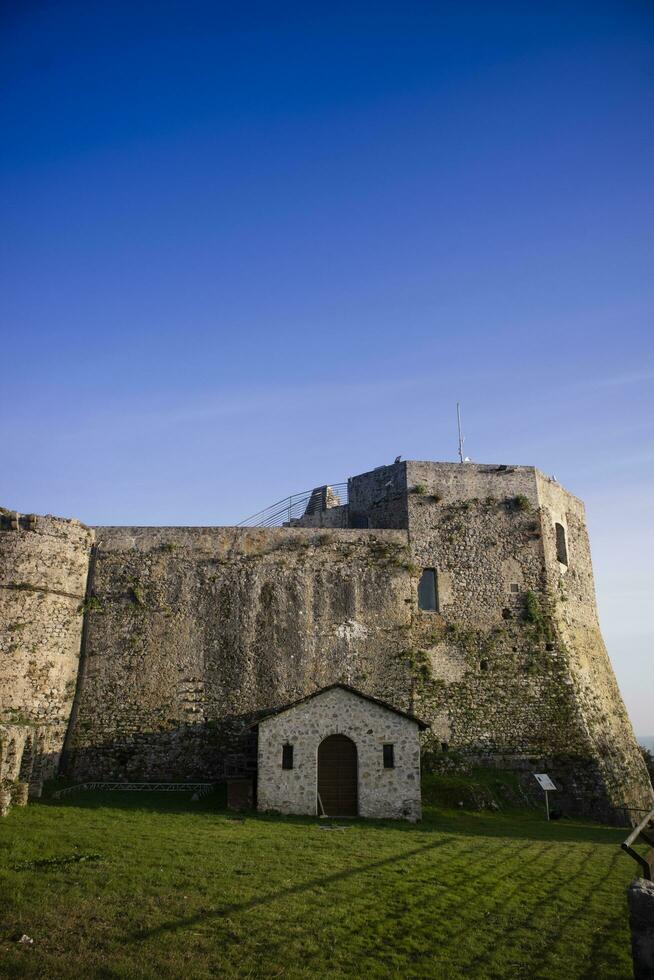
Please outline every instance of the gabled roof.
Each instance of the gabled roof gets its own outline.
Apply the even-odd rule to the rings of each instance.
[[[282,713],[319,696],[330,690],[340,688],[384,708],[417,724],[422,732],[431,726],[411,713],[398,709],[389,703],[365,693],[349,685],[342,683],[333,683],[317,690],[306,696],[284,705],[263,712],[254,724],[253,727],[268,718]]]

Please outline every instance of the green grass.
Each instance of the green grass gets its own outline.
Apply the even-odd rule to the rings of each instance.
[[[211,797],[198,803],[170,795],[84,794],[13,810],[0,825],[0,977],[152,977],[262,977],[611,978],[631,976],[625,889],[635,869],[617,847],[625,832],[570,820],[548,824],[535,812],[473,813],[429,808],[420,825],[339,821],[343,831],[322,820],[249,815],[243,820],[231,818]],[[32,947],[16,942],[24,933],[34,939]]]

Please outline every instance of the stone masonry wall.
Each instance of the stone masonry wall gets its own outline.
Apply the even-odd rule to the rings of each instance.
[[[241,765],[242,738],[256,712],[289,702],[337,680],[348,682],[382,698],[406,688],[407,668],[394,657],[405,645],[411,619],[413,585],[408,562],[406,532],[293,529],[189,528],[97,528],[97,561],[88,616],[87,653],[70,758],[70,773],[77,778],[218,778]]]
[[[67,774],[79,778],[217,778],[244,768],[249,725],[257,713],[341,680],[423,718],[433,726],[422,738],[426,751],[457,750],[482,763],[550,773],[559,787],[558,801],[569,811],[615,820],[621,806],[652,807],[652,791],[600,634],[583,504],[532,467],[399,462],[350,479],[348,507],[330,508],[338,522],[367,520],[370,528],[98,528],[93,589],[84,600],[93,532],[74,521],[0,514],[0,778],[39,787],[42,776],[55,771],[70,716],[64,761]],[[436,569],[439,608],[434,613],[418,609],[417,584],[423,568]],[[557,560],[556,523],[565,533],[568,563]],[[85,654],[78,661],[84,608]]]
[[[367,517],[370,527],[406,529],[408,518],[406,489],[407,485],[406,463],[378,467],[367,473],[359,475],[348,480],[348,518],[352,526],[358,517]]]
[[[317,756],[320,743],[329,735],[342,734],[352,739],[357,746],[358,768],[358,814],[364,817],[419,820],[421,816],[420,771],[420,746],[417,723],[341,688],[333,688],[316,697],[262,721],[259,727],[258,754],[258,809],[294,814],[317,814]],[[293,744],[293,769],[282,770],[282,748],[284,744]],[[383,765],[383,743],[394,744],[394,768],[385,769]]]
[[[412,631],[413,647],[406,655],[416,663],[415,711],[433,722],[431,738],[483,761],[529,771],[549,771],[559,786],[559,800],[568,812],[582,812],[606,820],[618,818],[620,805],[646,806],[652,793],[597,625],[593,583],[582,504],[532,468],[408,462],[406,466],[409,535],[412,557],[418,567],[436,568],[439,598],[438,613],[415,611]],[[556,560],[553,523],[560,518],[569,533],[569,566],[563,571]],[[565,603],[559,589],[565,571],[571,594]]]
[[[39,794],[42,780],[55,775],[63,744],[76,686],[83,618],[83,606],[93,532],[78,522],[49,517],[25,516],[3,509],[0,514],[0,778],[6,784],[30,784],[31,795]]]
[[[636,810],[654,807],[654,796],[629,718],[625,708],[600,630],[584,504],[538,472],[537,481],[546,576],[546,591],[553,620],[582,722],[608,798],[615,803],[623,802]],[[557,560],[555,523],[565,528],[568,561],[565,565]]]

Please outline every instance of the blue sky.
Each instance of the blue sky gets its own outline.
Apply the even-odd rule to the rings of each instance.
[[[0,375],[3,427],[0,501],[15,509],[78,517],[89,523],[231,524],[286,494],[366,470],[396,457],[449,460],[456,457],[455,401],[462,401],[468,453],[475,461],[536,464],[586,500],[604,632],[636,729],[653,734],[652,574],[654,221],[654,11],[650,3],[361,3],[237,5],[183,2],[89,4],[7,1],[0,12],[0,307],[3,341]]]

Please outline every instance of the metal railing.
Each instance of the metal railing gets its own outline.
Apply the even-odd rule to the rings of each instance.
[[[643,872],[642,877],[650,881],[654,880],[654,809],[652,809],[634,829],[625,841],[621,844],[621,848],[639,864]],[[641,842],[651,847],[648,853],[643,855],[634,849],[633,845]]]
[[[213,790],[213,784],[204,782],[191,782],[187,783],[179,782],[117,782],[95,781],[66,787],[53,793],[52,797],[57,799],[77,791],[91,790],[100,791],[122,791],[141,792],[145,791],[168,792],[192,792],[200,798]]]
[[[332,506],[344,505],[348,503],[348,482],[340,482],[328,484],[284,498],[269,506],[240,522],[237,526],[242,527],[280,527],[290,525],[304,516]]]

